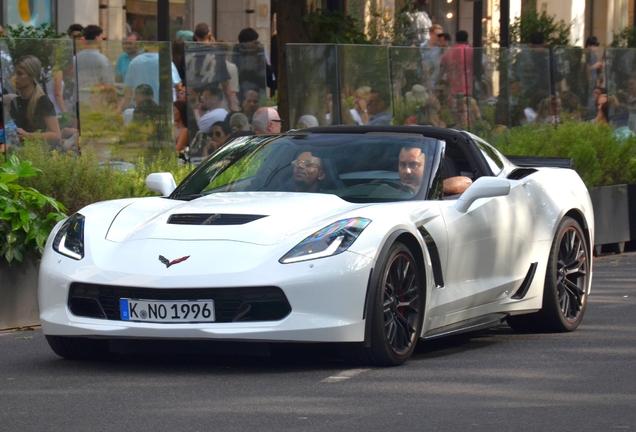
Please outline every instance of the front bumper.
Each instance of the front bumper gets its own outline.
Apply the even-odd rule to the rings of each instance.
[[[350,252],[322,259],[283,265],[272,259],[251,260],[252,257],[278,257],[285,253],[268,246],[249,245],[230,242],[215,242],[214,249],[225,253],[214,262],[208,262],[209,254],[193,254],[190,242],[168,241],[147,241],[132,255],[129,244],[124,255],[117,250],[124,247],[120,244],[107,244],[98,258],[89,253],[82,261],[75,261],[46,249],[40,268],[39,296],[40,316],[43,332],[48,335],[105,338],[196,339],[250,341],[338,342],[360,342],[364,340],[364,322],[363,313],[369,276],[374,264],[372,259]],[[216,289],[230,290],[248,287],[279,287],[292,310],[281,319],[244,322],[187,323],[172,324],[122,321],[115,319],[94,318],[74,315],[69,307],[69,290],[72,283],[82,283],[126,289],[131,287],[155,291],[167,290]],[[188,260],[176,266],[168,268],[157,260],[157,250],[168,250],[173,257],[192,255]],[[227,257],[243,257],[240,263]],[[138,256],[135,263],[130,263],[130,256]]]

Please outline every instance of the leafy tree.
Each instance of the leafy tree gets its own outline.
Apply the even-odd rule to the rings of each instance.
[[[389,14],[387,10],[383,9],[379,1],[372,1],[369,6],[369,13],[370,15],[367,30],[368,36],[373,44],[380,44],[384,45],[393,43],[396,36],[396,30],[395,26],[396,20]],[[408,19],[405,14],[403,19],[398,20],[401,22]]]
[[[396,2],[396,10],[400,10],[395,14],[393,26],[393,45],[404,46],[408,45],[408,41],[413,37],[411,25],[411,15],[415,13],[416,11],[415,3],[410,2],[400,7]]]
[[[510,24],[510,36],[511,44],[515,45],[526,44],[530,43],[530,38],[534,33],[541,32],[544,36],[545,44],[552,46],[564,46],[569,45],[569,39],[572,24],[567,24],[562,20],[556,21],[555,17],[548,15],[547,10],[547,4],[543,3],[540,12],[532,11],[527,12],[521,17],[517,16],[512,24]]]
[[[22,24],[15,26],[11,25],[7,25],[4,33],[0,33],[0,37],[22,39],[58,39],[64,37],[66,33],[57,33],[53,23],[43,23],[37,26],[26,26]]]
[[[359,44],[365,44],[369,42],[361,28],[359,21],[354,17],[346,15],[339,11],[332,11],[325,9],[318,9],[304,16],[303,21],[308,24],[310,38],[313,43]]]
[[[613,34],[613,39],[610,47],[617,48],[636,48],[636,27],[632,26],[627,26],[621,30],[618,34]]]

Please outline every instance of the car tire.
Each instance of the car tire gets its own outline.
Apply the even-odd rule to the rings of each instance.
[[[109,341],[105,339],[94,339],[75,337],[67,337],[46,335],[46,340],[53,351],[59,356],[67,359],[86,360],[103,360],[108,359],[111,355],[109,345]]]
[[[525,331],[561,332],[572,332],[580,325],[586,308],[590,266],[589,250],[585,236],[578,222],[569,217],[565,217],[560,223],[551,247],[547,267],[543,297],[542,309],[534,314],[516,316],[507,318],[508,323],[514,330]]]
[[[406,362],[411,356],[414,350],[421,331],[424,311],[424,299],[419,270],[411,252],[404,244],[397,242],[392,245],[380,269],[380,277],[376,286],[372,287],[375,291],[374,305],[371,315],[370,347],[365,348],[360,344],[344,345],[343,357],[346,361],[357,364],[370,364],[378,366],[398,366]]]

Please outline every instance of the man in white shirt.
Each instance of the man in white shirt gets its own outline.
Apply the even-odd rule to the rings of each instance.
[[[198,121],[199,130],[208,134],[213,124],[218,121],[224,121],[228,113],[229,112],[222,107],[223,95],[222,90],[215,86],[209,86],[203,91],[201,97],[202,108],[207,111]]]
[[[90,88],[99,83],[114,84],[113,70],[109,62],[108,58],[99,51],[100,43],[103,39],[103,30],[99,27],[95,25],[90,25],[84,28],[84,37],[87,42],[86,48],[79,52],[76,57],[78,74],[78,83],[79,89],[83,89]]]
[[[428,36],[427,32],[428,32],[432,24],[432,20],[431,19],[425,10],[427,6],[428,0],[412,0],[411,4],[414,9],[413,12],[408,12],[407,16],[410,22],[410,26],[407,31],[407,45],[414,46],[420,46],[427,40]]]

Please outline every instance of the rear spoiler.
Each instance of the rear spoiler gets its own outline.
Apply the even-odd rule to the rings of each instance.
[[[564,158],[540,156],[506,156],[507,159],[514,164],[520,167],[547,167],[564,168],[573,169],[573,158]]]

